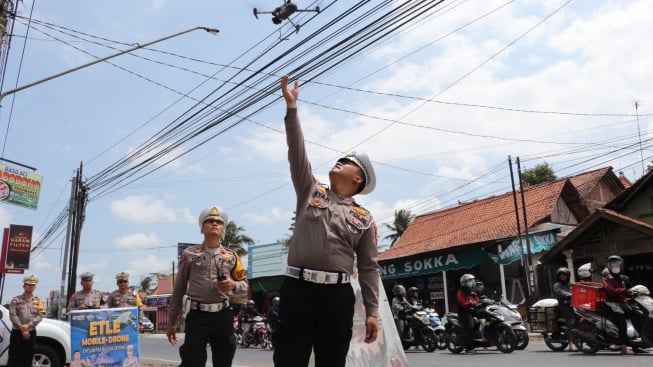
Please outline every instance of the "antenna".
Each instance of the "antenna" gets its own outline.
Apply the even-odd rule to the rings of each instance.
[[[639,143],[639,147],[641,159],[642,175],[643,176],[646,172],[645,173],[644,163],[641,134],[640,127],[638,112],[639,103],[640,102],[636,101],[634,103],[636,115],[637,126]]]

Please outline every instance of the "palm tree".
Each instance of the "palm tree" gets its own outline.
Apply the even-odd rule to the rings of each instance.
[[[246,244],[251,245],[255,243],[253,239],[241,233],[246,230],[242,227],[237,226],[235,222],[229,221],[225,229],[225,235],[222,241],[222,245],[234,251],[241,257],[247,254],[249,252],[242,246]]]
[[[391,240],[390,248],[394,245],[403,234],[409,225],[415,217],[409,210],[402,209],[400,210],[395,210],[394,215],[394,224],[392,225],[385,223],[384,222],[384,226],[388,229],[394,233],[389,234],[383,238]]]

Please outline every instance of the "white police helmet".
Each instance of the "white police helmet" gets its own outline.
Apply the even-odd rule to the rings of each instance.
[[[200,229],[202,228],[205,221],[211,219],[219,220],[226,225],[228,222],[228,218],[227,213],[218,206],[214,206],[207,208],[202,211],[199,216],[199,221],[198,219]]]
[[[374,189],[376,185],[376,179],[374,170],[371,161],[368,156],[364,153],[351,152],[338,160],[344,159],[348,160],[352,162],[362,170],[364,177],[364,187],[356,194],[361,194],[363,195],[371,193]]]
[[[591,277],[591,276],[594,271],[594,270],[591,265],[591,263],[585,263],[578,268],[577,272],[579,277],[582,278],[587,278]]]

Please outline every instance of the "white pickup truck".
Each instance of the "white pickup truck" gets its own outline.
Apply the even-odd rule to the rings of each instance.
[[[37,333],[36,349],[32,366],[61,367],[70,363],[71,353],[71,334],[70,323],[52,319],[44,318],[36,327]],[[8,309],[0,305],[0,319],[2,324],[0,327],[0,366],[6,366],[8,359],[8,352],[10,337],[11,323]]]

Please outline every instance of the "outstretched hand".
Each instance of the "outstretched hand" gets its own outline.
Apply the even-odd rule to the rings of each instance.
[[[297,106],[298,92],[299,94],[298,83],[297,79],[294,81],[294,85],[292,89],[288,88],[289,77],[290,76],[286,75],[282,77],[281,83],[282,93],[284,98],[286,102],[287,108],[296,108]]]

